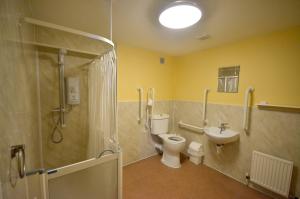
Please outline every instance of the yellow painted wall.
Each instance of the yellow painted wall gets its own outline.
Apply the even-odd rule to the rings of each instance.
[[[140,87],[147,88],[154,87],[156,90],[156,100],[168,100],[172,99],[181,100],[191,100],[202,101],[204,88],[210,88],[209,99],[209,103],[232,104],[243,104],[244,92],[249,85],[255,87],[254,100],[254,104],[263,101],[268,101],[269,103],[287,105],[300,105],[300,26],[286,31],[277,32],[209,49],[178,57],[172,57],[155,52],[122,44],[118,44],[117,48],[118,58],[118,101],[137,101],[138,97],[136,88]],[[218,67],[241,65],[240,77],[239,92],[235,94],[225,93],[217,93],[217,83]],[[165,57],[166,63],[163,65],[159,63],[159,57]]]
[[[254,100],[254,104],[262,101],[266,101],[273,104],[292,105],[300,106],[300,26],[289,30],[273,33],[218,47],[197,52],[176,58],[176,66],[174,98],[178,100],[196,100],[202,101],[203,91],[206,88],[210,88],[209,98],[209,102],[213,103],[228,104],[243,104],[244,92],[249,85],[255,87]],[[216,93],[217,85],[218,67],[231,66],[234,65],[240,65],[240,76],[239,93],[235,94],[225,93]]]
[[[118,101],[138,101],[138,95],[137,88],[140,87],[144,88],[144,98],[146,98],[146,89],[151,87],[155,88],[155,100],[169,100],[173,99],[173,82],[174,72],[173,61],[172,57],[159,53],[131,46],[118,43],[117,45],[118,67]],[[160,57],[165,57],[165,64],[160,64]]]

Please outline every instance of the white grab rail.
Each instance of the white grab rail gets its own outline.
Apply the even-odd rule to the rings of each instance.
[[[196,126],[184,123],[185,122],[179,121],[178,124],[180,128],[182,128],[193,131],[199,133],[203,133],[204,131],[205,130],[201,127]]]
[[[252,87],[248,87],[250,88],[246,89],[245,93],[244,104],[244,111],[243,124],[243,128],[245,132],[248,132],[249,130],[249,112],[250,108],[249,101],[250,101],[249,99],[251,95],[252,92],[253,94],[254,88]]]
[[[207,106],[207,97],[209,91],[210,91],[207,87],[204,91],[203,104],[203,110],[202,114],[203,122],[203,126],[206,126],[207,122],[208,122],[206,118]]]
[[[114,153],[114,154],[105,155],[100,158],[93,158],[79,162],[65,166],[58,168],[52,170],[48,172],[48,180],[49,180],[63,176],[89,168],[103,163],[108,162],[112,160],[118,159],[119,154],[118,153]]]
[[[143,88],[139,88],[137,89],[139,96],[139,101],[138,118],[137,120],[139,124],[141,123],[143,115],[142,107],[143,101]]]
[[[151,119],[154,108],[154,90],[155,92],[154,88],[149,88],[147,92],[147,96],[146,109],[146,118],[145,127],[146,129],[150,129],[151,127]]]

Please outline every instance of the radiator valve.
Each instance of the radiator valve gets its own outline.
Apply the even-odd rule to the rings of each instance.
[[[245,174],[246,180],[246,184],[248,185],[250,180],[250,176],[248,172]]]

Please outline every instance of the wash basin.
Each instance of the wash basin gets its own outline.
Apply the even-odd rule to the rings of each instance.
[[[205,133],[209,139],[210,140],[216,144],[225,144],[233,142],[238,140],[239,136],[239,133],[229,129],[226,129],[221,131],[221,129],[217,127],[205,127],[204,130]]]

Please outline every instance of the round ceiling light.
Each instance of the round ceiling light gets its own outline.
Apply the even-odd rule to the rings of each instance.
[[[186,2],[179,1],[172,4],[164,10],[161,13],[159,17],[159,22],[164,26],[171,29],[181,29],[189,27],[193,25],[198,22],[201,18],[202,17],[202,13],[201,11],[195,4],[187,2]]]

